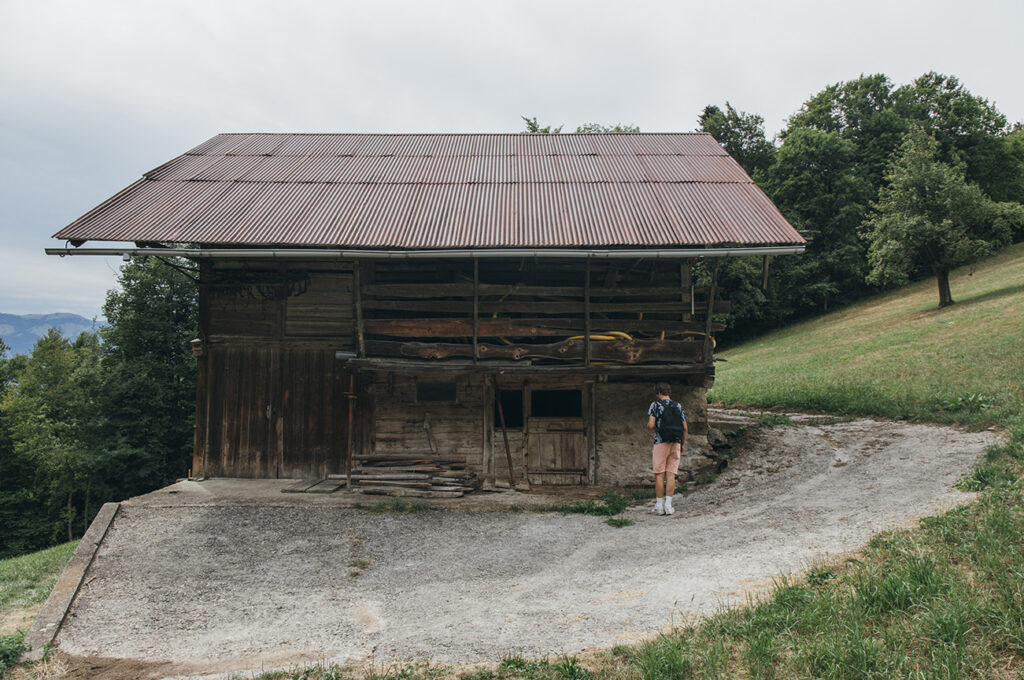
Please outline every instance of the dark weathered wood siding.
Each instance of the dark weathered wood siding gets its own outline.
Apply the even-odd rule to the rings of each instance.
[[[228,262],[204,267],[200,319],[204,353],[200,361],[196,446],[193,469],[201,475],[267,478],[304,478],[344,472],[347,443],[349,374],[335,357],[335,351],[353,349],[352,310],[352,277],[350,265],[262,266]]]
[[[465,375],[441,378],[432,375],[378,374],[372,385],[374,396],[374,433],[372,441],[372,455],[378,457],[413,455],[460,461],[478,472],[483,472],[484,424],[481,411],[485,401],[486,382],[483,376]],[[451,402],[416,402],[417,381],[436,382],[440,380],[455,382],[456,401]],[[432,434],[438,451],[433,453],[430,440]]]
[[[611,409],[610,400],[633,393],[635,386],[621,390],[606,379],[648,382],[661,377],[656,364],[668,356],[675,380],[702,391],[714,376],[704,332],[716,328],[706,318],[707,308],[720,309],[713,293],[692,288],[689,267],[669,262],[540,262],[516,259],[487,262],[485,267],[464,261],[362,263],[330,262],[219,261],[203,263],[200,311],[200,348],[194,472],[214,476],[306,478],[344,472],[348,454],[350,387],[354,393],[351,455],[356,459],[410,456],[458,461],[490,480],[507,481],[508,469],[504,440],[494,417],[495,388],[523,391],[523,424],[508,430],[514,482],[570,484],[624,482],[637,474],[600,463],[614,455],[635,456],[639,442],[621,440],[646,405],[630,399]],[[582,410],[570,420],[554,422],[565,414],[529,414],[535,390],[577,390],[581,396]],[[454,399],[429,402],[416,396],[421,382],[454,382]],[[374,368],[373,361],[396,359],[422,363],[423,368]],[[496,376],[485,367],[498,358],[507,372]],[[463,357],[460,371],[446,372],[453,364],[442,356]],[[360,356],[351,365],[335,357],[338,351]],[[703,434],[705,427],[694,419],[690,434]],[[544,432],[546,418],[563,432]],[[516,375],[511,370],[522,366],[533,373]],[[629,332],[624,341],[607,334]]]

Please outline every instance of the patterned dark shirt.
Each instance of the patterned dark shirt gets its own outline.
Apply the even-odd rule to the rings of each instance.
[[[663,443],[660,436],[659,432],[662,416],[667,405],[670,404],[682,414],[682,419],[685,424],[686,420],[685,412],[682,407],[678,402],[667,400],[663,401],[657,400],[652,402],[648,410],[648,416],[655,416],[654,444],[658,444]]]

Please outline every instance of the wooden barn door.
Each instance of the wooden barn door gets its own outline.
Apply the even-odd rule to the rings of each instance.
[[[587,457],[585,453],[585,429],[582,413],[582,394],[580,390],[534,390],[530,394],[530,416],[527,421],[526,434],[527,475],[530,485],[583,485],[587,477]]]
[[[345,472],[345,452],[347,441],[348,374],[342,370],[332,351],[316,350],[289,350],[282,355],[277,431],[281,453],[280,477],[303,478],[325,477],[329,474],[341,474]]]
[[[204,475],[216,476],[261,478],[277,476],[278,450],[274,411],[279,373],[279,353],[269,346],[212,346],[206,359],[208,396]]]
[[[332,350],[284,350],[270,346],[211,347],[207,361],[208,398],[205,440],[206,475],[258,478],[309,478],[344,472],[348,400],[346,395],[348,376],[339,367]]]

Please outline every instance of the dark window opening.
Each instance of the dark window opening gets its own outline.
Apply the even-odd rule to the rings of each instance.
[[[416,398],[417,402],[456,402],[456,383],[452,381],[450,382],[418,382],[416,388]]]
[[[523,390],[500,390],[498,397],[495,401],[494,416],[494,426],[499,429],[502,425],[501,416],[498,409],[499,402],[504,416],[505,426],[508,429],[521,429],[524,425],[524,415]]]
[[[582,417],[582,390],[534,390],[531,394],[531,417]]]

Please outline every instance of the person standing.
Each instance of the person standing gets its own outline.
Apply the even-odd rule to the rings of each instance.
[[[682,450],[688,433],[685,413],[681,405],[671,399],[671,387],[668,383],[660,382],[654,386],[656,400],[650,404],[648,411],[648,428],[654,431],[654,443],[652,451],[652,465],[655,478],[656,504],[652,512],[659,515],[670,515],[674,513],[672,503]]]

